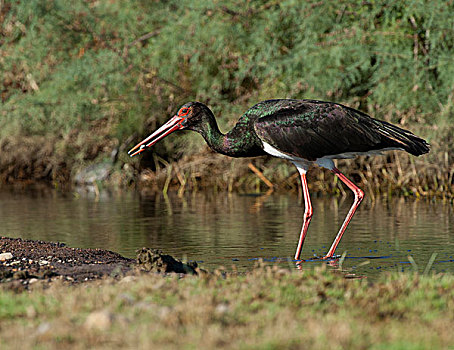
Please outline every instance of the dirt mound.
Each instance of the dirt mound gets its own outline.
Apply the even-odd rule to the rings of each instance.
[[[143,248],[137,251],[137,263],[140,267],[141,270],[150,272],[153,271],[161,273],[167,273],[172,272],[185,274],[188,273],[197,275],[199,273],[196,271],[204,271],[199,269],[198,268],[198,264],[195,262],[184,263],[180,261],[169,255],[163,254],[161,250],[147,248]]]
[[[43,280],[50,282],[55,278],[62,279],[71,283],[77,283],[107,277],[114,277],[151,272],[165,274],[170,273],[187,274],[197,274],[205,271],[198,268],[195,262],[185,263],[156,249],[144,248],[137,250],[137,260],[124,257],[117,253],[108,250],[98,249],[87,249],[66,247],[64,243],[47,242],[36,240],[27,240],[19,238],[0,237],[0,283],[11,283],[13,287],[21,290],[29,285],[32,281]]]
[[[0,281],[8,279],[26,279],[37,278],[41,279],[56,276],[62,276],[70,281],[79,282],[117,274],[124,274],[131,270],[134,264],[135,260],[126,258],[116,253],[107,250],[97,249],[84,249],[67,247],[62,243],[58,243],[0,237],[0,253],[4,253],[2,259],[0,254]]]

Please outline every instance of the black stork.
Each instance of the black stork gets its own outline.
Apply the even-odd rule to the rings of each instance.
[[[429,152],[429,144],[412,133],[389,123],[375,119],[355,109],[336,103],[313,100],[275,99],[260,102],[245,112],[231,131],[226,134],[220,132],[213,114],[207,106],[199,102],[190,102],[183,105],[173,117],[148,137],[131,149],[128,153],[131,157],[140,153],[174,131],[184,129],[195,131],[202,135],[209,146],[215,151],[231,157],[251,157],[269,155],[289,160],[295,165],[301,177],[305,208],[302,228],[294,259],[299,260],[304,241],[313,212],[306,178],[306,174],[311,165],[317,165],[330,170],[354,192],[354,201],[333,243],[324,259],[333,258],[336,249],[348,225],[364,196],[364,192],[348,179],[335,167],[333,159],[353,158],[359,155],[376,155],[389,150],[402,150],[417,156]]]

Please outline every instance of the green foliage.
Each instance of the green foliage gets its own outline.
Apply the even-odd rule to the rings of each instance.
[[[359,99],[367,106],[391,107],[402,112],[412,109],[424,114],[432,114],[442,106],[450,104],[454,82],[450,60],[452,56],[454,22],[450,14],[453,9],[449,3],[419,1],[398,3],[390,1],[365,2],[361,1],[307,2],[284,1],[278,3],[269,1],[251,2],[245,7],[243,2],[233,1],[229,4],[219,1],[203,2],[179,1],[174,4],[174,11],[163,24],[161,32],[148,47],[152,64],[156,66],[158,74],[171,81],[188,82],[193,93],[205,100],[233,102],[246,93],[262,90],[261,98],[282,97],[313,97],[348,101]],[[163,59],[167,64],[159,67]],[[266,95],[268,89],[274,95]]]
[[[454,119],[453,105],[454,71],[454,30],[453,3],[441,0],[431,2],[420,0],[399,2],[388,0],[286,1],[186,0],[117,2],[103,1],[20,1],[6,0],[0,16],[2,34],[0,60],[1,71],[0,146],[6,138],[36,135],[51,136],[64,144],[72,140],[71,135],[78,134],[82,139],[96,128],[99,146],[97,156],[104,157],[109,151],[107,144],[113,140],[118,147],[131,135],[139,131],[134,141],[147,132],[146,128],[162,122],[184,101],[196,99],[208,103],[220,117],[221,128],[231,125],[238,115],[249,106],[263,99],[284,97],[326,99],[349,104],[369,112],[374,115],[403,123],[436,124],[449,128]],[[74,162],[74,151],[81,160],[94,158],[77,146],[67,161],[69,167]],[[169,154],[188,141],[186,136],[165,144]],[[202,147],[198,139],[185,152],[194,152]],[[434,139],[440,136],[427,130],[422,133]]]

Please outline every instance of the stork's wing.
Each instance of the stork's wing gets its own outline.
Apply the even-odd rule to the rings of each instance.
[[[331,156],[349,152],[357,153],[381,150],[389,148],[404,149],[412,154],[419,155],[428,151],[428,145],[421,139],[409,132],[382,121],[374,119],[363,113],[348,107],[333,103],[307,100],[303,100],[299,103],[276,110],[271,114],[257,119],[254,124],[255,130],[260,139],[282,152],[291,155],[311,160],[326,156]]]

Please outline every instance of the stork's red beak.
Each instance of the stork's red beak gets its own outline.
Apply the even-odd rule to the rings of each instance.
[[[185,128],[181,123],[186,119],[176,115],[169,120],[163,125],[153,133],[134,147],[127,153],[132,157],[142,152],[147,148],[154,145],[157,142],[174,131]]]

